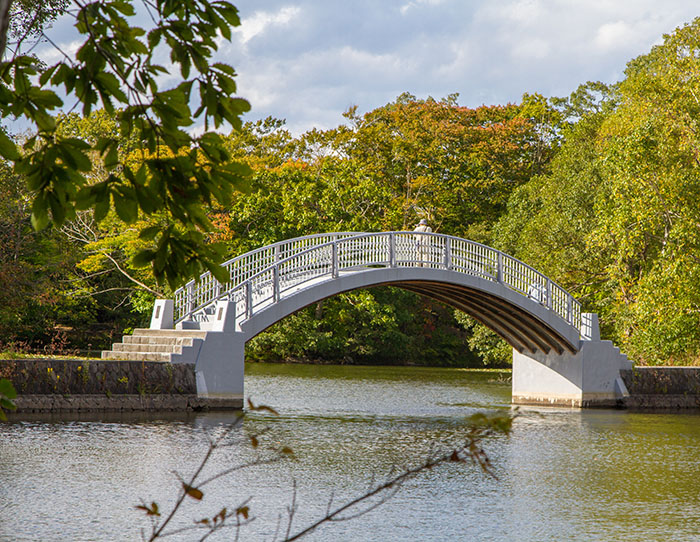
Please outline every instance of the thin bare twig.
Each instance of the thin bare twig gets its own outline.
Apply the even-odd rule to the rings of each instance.
[[[469,438],[463,446],[451,450],[439,456],[430,456],[423,462],[415,467],[407,469],[400,474],[389,478],[383,483],[376,486],[372,489],[345,504],[338,507],[304,529],[291,536],[287,536],[283,542],[291,542],[299,539],[315,530],[324,523],[354,519],[374,510],[396,494],[402,484],[423,472],[449,462],[457,462],[462,463],[469,459],[481,467],[486,474],[495,477],[490,462],[483,449],[477,444],[484,435],[477,432],[472,432]],[[370,499],[385,493],[379,501],[370,506],[350,515],[342,515],[346,512]]]
[[[191,476],[187,485],[190,487],[195,487],[197,479],[201,473],[219,444],[225,438],[236,428],[242,424],[243,416],[242,413],[221,436],[211,443],[207,452],[192,476]],[[154,529],[149,541],[155,540],[161,536],[164,530],[179,510],[188,494],[184,487],[171,511],[162,523]]]

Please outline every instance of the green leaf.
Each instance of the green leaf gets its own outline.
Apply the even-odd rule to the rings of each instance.
[[[142,268],[147,266],[151,264],[154,259],[156,255],[155,251],[149,249],[145,249],[137,253],[132,259],[132,265],[137,268]]]
[[[7,398],[11,400],[16,398],[17,394],[15,389],[11,381],[7,379],[3,378],[0,381],[0,395],[4,395]]]
[[[104,164],[106,168],[110,170],[114,168],[119,165],[118,147],[115,141],[115,144],[112,144],[104,157]]]
[[[160,226],[151,226],[141,230],[139,234],[139,238],[145,240],[150,240],[154,239],[161,230]]]
[[[64,204],[57,195],[53,192],[48,192],[47,196],[51,210],[53,222],[59,226],[63,224],[65,220],[66,216],[66,208]]]
[[[96,77],[96,81],[102,85],[107,94],[122,103],[128,103],[128,98],[121,88],[120,82],[114,74],[107,72],[102,72]]]
[[[217,81],[222,90],[227,94],[232,94],[236,92],[236,84],[233,78],[223,75],[219,75]]]
[[[67,165],[73,169],[79,171],[90,171],[92,168],[92,163],[90,159],[83,150],[91,148],[84,141],[72,139],[74,140],[62,140],[57,143],[57,148],[59,153],[65,161]],[[75,143],[80,142],[80,144]]]
[[[54,118],[45,111],[40,109],[35,112],[33,116],[33,120],[35,121],[40,131],[47,132],[53,132],[56,127],[56,123]]]
[[[155,28],[149,32],[147,37],[148,47],[152,50],[156,48],[160,42],[162,36],[162,32],[163,32],[161,28]]]
[[[40,85],[45,85],[53,75],[56,71],[62,64],[57,64],[47,69],[40,75],[39,80]]]
[[[138,217],[138,205],[132,191],[125,188],[122,188],[118,191],[113,192],[113,196],[115,209],[119,218],[128,224],[135,222]]]
[[[109,4],[114,8],[124,15],[129,16],[134,16],[135,12],[133,5],[129,2],[121,1],[114,1]]]
[[[45,193],[40,192],[35,198],[32,208],[31,222],[33,227],[36,231],[40,231],[46,228],[49,224],[48,207],[48,202]]]
[[[15,410],[17,408],[15,404],[10,400],[6,398],[0,398],[0,411],[3,409],[11,410]]]
[[[159,199],[148,187],[140,184],[134,184],[133,186],[138,204],[143,211],[147,214],[151,214],[160,208]]]
[[[77,210],[85,210],[91,207],[95,201],[95,196],[91,186],[83,186],[77,193],[74,200],[75,206]]]
[[[212,263],[204,261],[205,266],[220,283],[225,283],[230,282],[231,278],[228,270],[217,263]]]
[[[94,206],[94,217],[97,222],[102,221],[107,215],[109,211],[110,207],[110,196],[108,192],[106,198],[96,198]]]
[[[28,95],[29,100],[41,108],[50,109],[54,109],[63,105],[63,101],[51,90],[42,90],[34,87],[29,90]]]
[[[0,156],[8,160],[13,160],[11,161],[19,160],[21,156],[13,140],[6,134],[4,130],[0,129]]]
[[[238,26],[241,24],[237,8],[233,5],[229,3],[222,3],[217,5],[218,11],[231,26]]]

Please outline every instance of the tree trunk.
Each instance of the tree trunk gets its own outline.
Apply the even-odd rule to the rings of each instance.
[[[7,35],[9,27],[10,11],[12,0],[0,0],[0,60],[4,57],[4,53],[6,48],[7,39]]]

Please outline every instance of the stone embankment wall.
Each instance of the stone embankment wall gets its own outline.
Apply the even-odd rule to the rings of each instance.
[[[630,395],[625,400],[625,406],[629,408],[650,409],[700,409],[700,367],[636,367],[630,370],[621,371],[621,376]]]
[[[18,413],[33,412],[131,411],[150,410],[199,410],[208,406],[206,401],[197,397],[194,366],[190,364],[174,364],[158,362],[126,361],[21,359],[23,360],[0,360],[0,378],[10,379],[19,395],[15,401]]]

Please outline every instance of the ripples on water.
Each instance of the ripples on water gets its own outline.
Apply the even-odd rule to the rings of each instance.
[[[322,541],[359,540],[582,540],[700,540],[700,417],[695,415],[649,414],[620,411],[572,411],[560,409],[520,409],[511,436],[490,439],[485,445],[497,469],[498,479],[489,478],[472,466],[451,465],[413,479],[385,505],[356,520],[325,526],[305,540]],[[207,489],[203,503],[190,500],[181,517],[181,526],[252,497],[251,510],[257,519],[246,529],[243,540],[271,540],[296,487],[299,510],[294,524],[300,527],[323,513],[330,498],[338,504],[357,495],[395,466],[407,465],[427,454],[435,442],[458,438],[466,416],[478,411],[507,411],[511,387],[495,374],[445,369],[252,365],[247,369],[246,392],[254,401],[272,405],[281,412],[279,418],[253,412],[211,463],[211,473],[252,458],[245,443],[249,434],[269,426],[263,441],[293,447],[298,460],[252,468]],[[140,528],[149,528],[134,504],[155,500],[164,508],[171,503],[179,485],[173,471],[189,475],[207,450],[207,438],[233,421],[230,412],[193,415],[22,419],[0,426],[0,540],[40,540],[103,541],[140,540]]]

